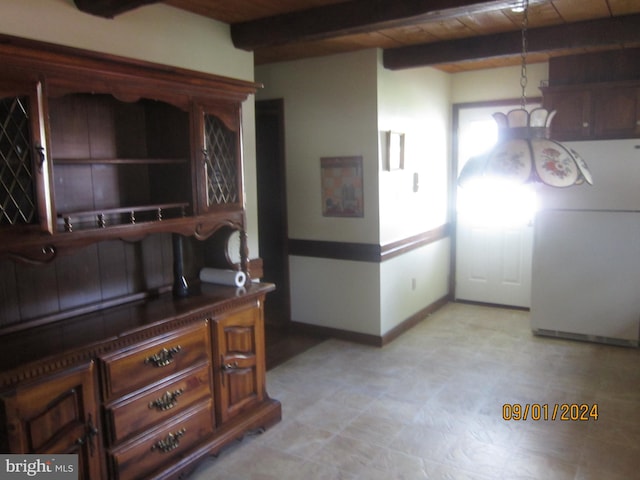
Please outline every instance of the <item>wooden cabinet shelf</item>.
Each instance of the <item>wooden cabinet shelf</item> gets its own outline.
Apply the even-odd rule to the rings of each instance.
[[[71,165],[75,164],[79,165],[94,164],[133,164],[142,165],[165,164],[188,164],[189,159],[185,158],[99,158],[95,159],[91,158],[54,158],[54,164],[63,165]]]
[[[185,218],[189,209],[189,203],[170,203],[168,204],[144,205],[107,209],[58,213],[58,230],[62,230],[66,232],[72,232],[76,229],[89,228],[106,228],[110,225],[118,225],[135,224],[152,221],[161,221],[167,218]]]

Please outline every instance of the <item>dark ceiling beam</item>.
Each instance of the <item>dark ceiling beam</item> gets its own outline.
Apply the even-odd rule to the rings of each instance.
[[[78,9],[86,13],[107,18],[112,18],[119,14],[132,10],[141,6],[160,2],[162,0],[74,0],[75,3]]]
[[[454,40],[387,49],[383,53],[383,67],[394,70],[424,66],[453,63],[517,55],[522,52],[521,32],[517,31]],[[588,47],[633,46],[640,43],[640,15],[630,15],[533,29],[527,31],[527,50],[531,53],[542,53],[568,49],[576,49]]]
[[[383,29],[407,26],[465,15],[510,8],[521,0],[353,0],[345,2],[238,23],[231,25],[231,37],[235,47],[251,51],[257,48],[331,38],[337,36],[371,32]],[[530,5],[546,0],[529,0]]]

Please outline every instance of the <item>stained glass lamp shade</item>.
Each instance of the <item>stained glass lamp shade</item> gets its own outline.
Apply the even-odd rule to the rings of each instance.
[[[542,183],[554,187],[566,187],[584,183],[593,184],[592,176],[584,160],[571,148],[549,138],[550,125],[556,111],[550,112],[543,108],[536,108],[529,112],[522,108],[513,110],[506,114],[496,112],[493,116],[498,126],[498,143],[489,153],[471,158],[464,166],[458,178],[459,185],[463,186],[472,180],[480,177],[497,178],[517,183]]]

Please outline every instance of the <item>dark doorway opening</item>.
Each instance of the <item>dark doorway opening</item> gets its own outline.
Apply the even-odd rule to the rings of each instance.
[[[290,321],[290,304],[287,243],[288,239],[285,167],[284,132],[284,104],[283,99],[256,101],[256,150],[259,248],[264,270],[263,281],[275,283],[276,291],[269,294],[265,303],[265,321],[268,326],[282,327],[287,326]]]
[[[267,369],[273,368],[289,359],[323,341],[323,338],[297,331],[291,327],[290,291],[288,261],[288,232],[286,183],[284,112],[284,101],[281,99],[256,101],[256,152],[259,246],[264,272],[262,280],[276,284],[276,290],[268,295],[265,302],[265,336]]]

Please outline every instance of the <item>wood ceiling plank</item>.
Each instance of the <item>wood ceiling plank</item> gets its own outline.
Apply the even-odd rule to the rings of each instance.
[[[515,21],[504,13],[504,11],[496,11],[494,12],[485,12],[474,15],[465,15],[458,18],[458,20],[466,25],[469,29],[477,34],[483,35],[508,31],[520,28],[521,21],[519,19]]]
[[[431,22],[421,26],[422,30],[439,40],[444,40],[468,37],[472,36],[476,33],[462,22],[457,19],[450,19],[436,22]]]
[[[512,0],[354,0],[335,4],[231,25],[232,41],[237,48],[251,50],[256,48],[293,42],[317,40],[335,36],[341,36],[403,26],[413,25],[455,18],[459,16],[508,8],[512,4]],[[548,2],[548,0],[530,0],[531,5]]]
[[[260,19],[274,17],[284,30],[288,28],[288,20],[299,17],[286,15],[293,11],[303,19],[303,23],[294,27],[303,32],[299,37],[294,32],[285,32],[292,43],[288,44],[255,47],[254,60],[257,65],[357,50],[361,48],[389,48],[453,40],[466,36],[491,35],[520,29],[522,14],[512,12],[510,7],[520,0],[397,0],[164,0],[167,4],[230,24],[241,24]],[[529,23],[530,29],[598,18],[640,13],[640,0],[530,0]],[[507,55],[485,59],[439,64],[437,68],[463,71],[480,67],[519,63],[519,55]],[[566,54],[612,47],[605,35],[605,45],[580,45],[552,51]],[[343,24],[336,21],[334,10],[342,8],[350,22],[348,28],[341,28]],[[311,28],[305,37],[305,23],[321,30],[319,34]],[[636,46],[632,38],[617,46]],[[365,24],[371,19],[383,22],[371,25]],[[529,59],[542,54],[530,52]],[[414,15],[417,7],[423,14]],[[98,1],[130,1],[126,0],[94,0]],[[265,28],[266,35],[274,29]],[[364,17],[359,9],[366,9]]]
[[[581,0],[580,4],[580,8],[576,8],[576,4],[575,0],[553,0],[553,5],[563,19],[567,22],[574,22],[587,20],[595,18],[601,18],[610,16],[609,8],[606,0]]]
[[[564,23],[565,22],[551,2],[548,3],[530,4],[528,12],[528,23],[531,28],[555,25]],[[520,30],[523,18],[523,13],[519,12],[515,12],[509,8],[503,10],[502,13],[511,19]]]
[[[387,29],[380,31],[381,34],[395,41],[397,44],[396,46],[408,45],[418,43],[429,43],[437,41],[439,40],[428,32],[427,32],[420,26],[409,26],[407,27],[402,27],[390,29]],[[391,47],[381,47],[384,48],[393,48]]]
[[[384,51],[383,61],[385,68],[396,69],[459,62],[517,55],[521,50],[520,33],[516,31],[491,35],[389,49]],[[553,50],[591,48],[607,45],[612,46],[631,45],[640,41],[640,15],[633,15],[588,21],[565,25],[536,28],[528,31],[528,51],[530,56],[538,54],[547,54]]]
[[[636,0],[607,0],[611,11],[612,15],[626,15],[631,14],[640,13],[640,1]]]

